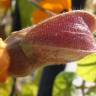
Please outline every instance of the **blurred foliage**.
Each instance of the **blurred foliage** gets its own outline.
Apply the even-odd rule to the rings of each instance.
[[[96,82],[96,54],[95,53],[90,55],[89,55],[85,57],[79,61],[77,63],[78,67],[77,68],[77,74],[81,76],[84,80],[92,82]]]
[[[42,72],[42,68],[41,68],[34,72],[34,75],[30,76],[32,75],[28,76],[31,77],[26,79],[22,78],[21,83],[17,77],[16,87],[16,91],[15,89],[16,93],[16,96],[37,96],[38,91],[39,83],[41,76]],[[14,82],[13,81],[12,77],[10,77],[4,84],[0,84],[0,96],[10,96],[12,90],[12,86]],[[17,88],[20,87],[20,89]]]
[[[21,87],[22,87],[20,93],[19,92],[18,96],[37,96],[38,91],[39,83],[42,73],[42,68],[39,68],[38,70],[34,72],[34,76],[31,76],[32,79],[29,80],[29,82],[25,82]]]
[[[33,4],[32,6],[32,2],[31,4],[28,0],[18,0],[20,12],[21,20],[22,28],[25,27],[32,25],[32,19],[31,21],[32,17],[32,11],[33,13],[36,9],[36,8]]]
[[[0,84],[0,96],[6,96],[10,96],[10,94],[12,87],[13,81],[11,77],[7,78],[9,79],[3,84]],[[1,95],[1,94],[2,94],[3,95]]]
[[[34,84],[30,83],[25,83],[22,87],[21,94],[18,94],[18,96],[37,96],[37,94],[38,86]]]
[[[58,75],[57,76],[54,83],[53,90],[53,95],[51,96],[74,96],[73,93],[75,93],[75,88],[73,84],[72,83],[73,79],[74,81],[75,75],[75,74],[71,72],[63,72],[65,71],[62,72]]]

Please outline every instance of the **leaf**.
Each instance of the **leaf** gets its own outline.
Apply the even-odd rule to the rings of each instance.
[[[19,96],[37,96],[38,85],[37,87],[35,84],[27,83],[22,86],[21,95]]]
[[[32,12],[37,9],[31,4],[33,3],[31,3],[27,0],[18,0],[19,4],[20,12],[21,18],[22,28],[25,27],[32,25],[32,19],[31,21],[32,16]]]
[[[81,76],[84,80],[91,82],[95,82],[96,80],[96,53],[92,54],[91,54],[85,57],[79,61],[77,61],[77,66],[78,64],[77,69],[76,73]]]
[[[58,75],[57,76],[54,83],[53,90],[53,94],[52,92],[53,95],[51,96],[74,96],[71,94],[76,92],[74,92],[75,90],[75,89],[73,85],[72,84],[73,79],[74,81],[75,75],[73,72],[63,72],[65,71],[62,72]]]
[[[0,84],[0,96],[9,96],[9,95],[11,91],[13,81],[11,77],[9,77],[7,81],[4,83]]]

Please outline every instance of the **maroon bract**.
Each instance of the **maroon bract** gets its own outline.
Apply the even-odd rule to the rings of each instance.
[[[93,32],[96,24],[96,20],[95,20],[94,16],[93,16],[90,14],[86,12],[82,11],[71,11],[73,12],[64,13],[51,18],[39,24],[31,30],[28,33],[25,38],[27,40],[31,43],[33,44],[37,44],[50,46],[57,47],[69,48],[85,50],[89,50],[94,49],[95,45],[95,43],[92,32]]]
[[[50,18],[32,27],[27,28],[19,31],[20,32],[13,33],[6,41],[7,45],[7,49],[10,57],[10,64],[9,71],[12,75],[19,76],[24,76],[32,72],[32,70],[37,68],[43,65],[54,64],[65,64],[69,62],[78,60],[89,54],[96,52],[95,41],[93,35],[93,33],[96,27],[96,20],[95,16],[85,11],[72,11],[70,12],[69,12],[57,15]]]

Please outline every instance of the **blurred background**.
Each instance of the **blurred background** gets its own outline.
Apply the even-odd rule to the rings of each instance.
[[[96,96],[96,79],[95,77],[96,73],[91,76],[95,78],[94,81],[95,82],[87,82],[80,77],[76,74],[76,66],[75,62],[72,62],[72,64],[62,65],[63,64],[60,65],[48,66],[44,68],[40,68],[33,72],[32,73],[32,74],[26,77],[22,78],[9,77],[7,81],[6,82],[2,84],[1,82],[0,87],[0,96]],[[57,14],[61,14],[61,13],[70,11],[75,10],[85,10],[96,15],[96,0],[0,0],[0,38],[3,38],[4,41],[13,31],[17,31],[23,28],[37,24],[42,21]],[[96,68],[94,66],[94,72],[96,72]],[[88,71],[86,74],[87,77],[88,73]]]

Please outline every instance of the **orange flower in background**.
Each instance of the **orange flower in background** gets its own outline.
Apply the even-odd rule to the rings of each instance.
[[[0,7],[2,7],[9,8],[11,5],[11,0],[0,0]]]
[[[60,13],[64,11],[70,11],[71,9],[71,4],[72,6],[71,2],[72,4],[71,0],[43,0],[45,1],[41,1],[39,4],[41,7],[52,12],[56,13],[56,14]],[[50,16],[48,14],[43,11],[38,9],[39,10],[35,11],[32,15],[34,25],[35,24],[39,22],[48,18]]]
[[[8,78],[8,74],[7,70],[5,71],[1,74],[0,75],[0,83],[5,83]]]
[[[48,10],[52,11],[56,13],[60,13],[61,11],[66,10],[68,11],[71,10],[71,0],[45,0],[44,4],[43,2],[44,5],[42,7]]]
[[[3,39],[0,39],[0,82],[5,82],[5,81],[7,78],[7,73],[9,65],[9,60],[10,62],[9,57],[8,55],[5,47],[6,47],[6,44],[1,40]],[[7,58],[7,59],[6,60],[6,58]]]
[[[0,0],[0,20],[1,18],[0,22],[2,19],[2,17],[4,17],[6,13],[11,6],[11,0]]]
[[[39,22],[44,20],[48,18],[50,16],[48,14],[40,10],[38,10],[32,14],[32,22],[33,24],[37,24]]]

